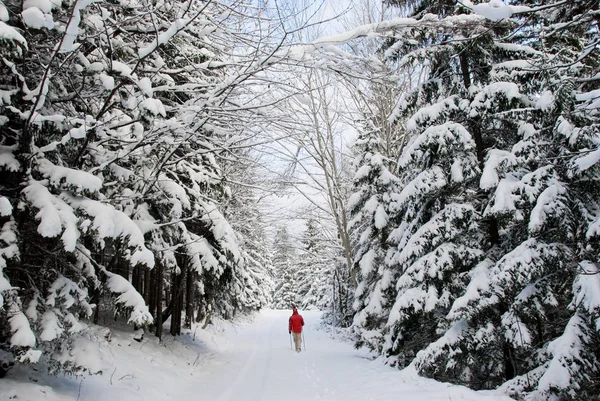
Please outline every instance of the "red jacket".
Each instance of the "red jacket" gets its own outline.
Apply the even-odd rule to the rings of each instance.
[[[289,319],[288,331],[291,331],[295,333],[301,333],[304,322],[303,317],[296,311],[294,311],[292,315]]]

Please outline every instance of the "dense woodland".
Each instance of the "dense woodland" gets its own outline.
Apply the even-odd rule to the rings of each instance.
[[[91,345],[84,328],[113,316],[152,336],[178,335],[195,323],[207,325],[213,317],[228,319],[266,307],[321,309],[328,323],[347,328],[356,342],[398,369],[413,364],[421,375],[480,389],[499,389],[515,398],[531,400],[589,400],[600,396],[600,32],[600,5],[594,0],[461,0],[397,0],[348,2],[331,21],[311,2],[228,0],[24,0],[0,0],[0,377],[14,364],[42,364],[54,373],[95,373],[79,362],[77,354]],[[305,201],[289,216],[266,201],[293,195]],[[333,20],[344,27],[339,34],[325,31]]]

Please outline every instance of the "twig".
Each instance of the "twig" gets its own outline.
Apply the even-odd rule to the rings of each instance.
[[[78,392],[77,401],[79,401],[81,393],[81,389],[83,382],[84,379],[82,379],[79,384]]]
[[[115,373],[117,369],[117,368],[116,366],[112,374],[111,375],[110,380],[110,384],[113,385],[112,380]]]

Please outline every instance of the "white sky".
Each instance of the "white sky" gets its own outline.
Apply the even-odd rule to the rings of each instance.
[[[298,9],[309,8],[298,21],[288,21],[287,28],[291,29],[305,22],[310,18],[309,22],[313,23],[328,20],[326,23],[310,29],[310,32],[306,32],[296,40],[311,41],[323,36],[327,36],[344,32],[365,23],[366,8],[375,9],[374,14],[379,13],[377,18],[381,18],[381,0],[323,0],[319,1],[305,0],[271,0],[271,5],[276,4],[284,8],[290,7]],[[290,188],[284,194],[267,196],[260,204],[267,214],[266,218],[269,222],[270,234],[274,233],[279,224],[285,224],[288,228],[292,238],[298,238],[305,228],[302,217],[306,215],[305,210],[316,209],[302,195]],[[288,165],[285,161],[282,162],[278,155],[265,156],[264,161],[270,163],[269,168],[273,170],[283,171]],[[339,130],[343,131],[344,141],[348,144],[352,142],[355,135],[353,130],[340,126]],[[305,192],[314,192],[304,186]],[[292,148],[289,153],[295,153]],[[330,20],[336,16],[340,18]]]
[[[316,209],[305,197],[292,188],[288,188],[285,192],[279,195],[271,195],[265,198],[262,204],[263,209],[268,214],[267,219],[273,223],[269,227],[271,236],[280,224],[286,225],[292,238],[298,240],[305,228],[304,219],[310,210]],[[327,0],[323,1],[306,1],[310,10],[305,13],[304,20],[313,13],[316,13],[309,22],[314,23],[332,18],[338,14],[337,10],[349,6],[350,2],[346,0]],[[313,29],[302,39],[308,41],[345,30],[338,21],[329,21],[329,22]],[[277,155],[273,155],[270,167],[275,170],[284,171],[289,165],[289,161],[281,161]],[[292,0],[280,2],[276,2],[285,6],[301,8],[304,1]],[[307,187],[301,189],[314,198],[323,198],[312,189]],[[289,153],[293,154],[296,149],[288,145]]]

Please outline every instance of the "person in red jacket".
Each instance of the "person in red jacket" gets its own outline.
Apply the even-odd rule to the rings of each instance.
[[[299,352],[301,351],[302,335],[302,331],[304,324],[303,317],[299,314],[295,305],[292,305],[292,315],[289,319],[288,332],[292,334],[295,346],[296,351]]]

